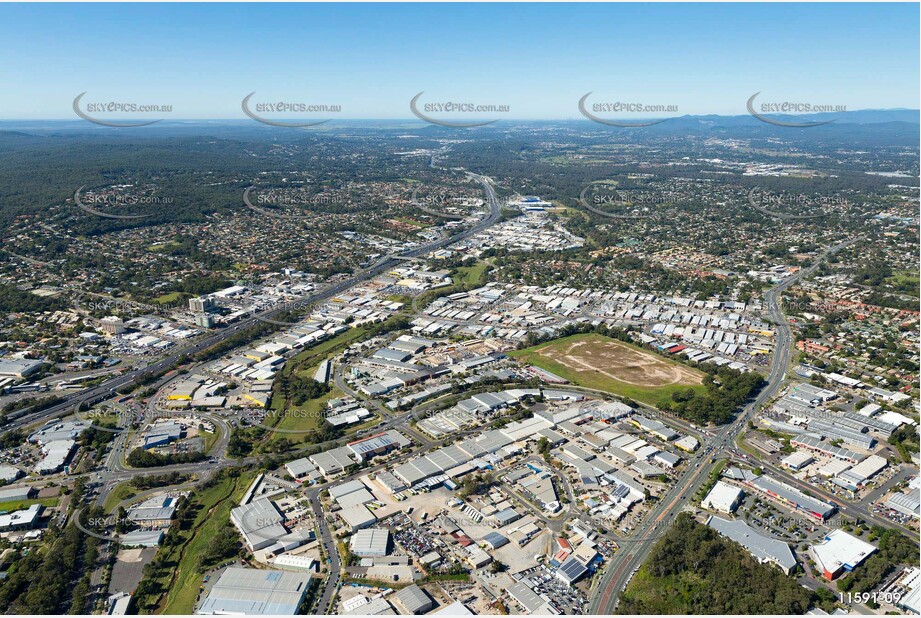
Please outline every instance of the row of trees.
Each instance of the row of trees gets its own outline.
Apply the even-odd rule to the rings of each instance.
[[[99,540],[80,531],[73,523],[62,530],[51,527],[46,531],[46,546],[37,551],[19,552],[0,583],[0,605],[5,613],[27,615],[85,614],[87,597],[90,592],[89,577],[99,555]]]
[[[227,481],[240,477],[245,471],[241,468],[223,468],[199,485],[192,494],[180,498],[170,527],[153,560],[143,567],[143,577],[134,590],[134,602],[140,613],[157,613],[158,603],[161,597],[175,583],[176,569],[185,563],[183,557],[190,543],[200,534],[199,527],[205,524],[222,503],[233,499],[236,485]],[[224,528],[208,540],[207,546],[194,560],[194,577],[199,577],[209,569],[237,555],[242,549],[238,534],[228,521],[224,521]],[[228,490],[215,497],[213,490],[223,484]]]
[[[909,463],[911,460],[911,454],[919,452],[919,436],[914,426],[904,424],[890,436],[888,442],[898,450],[904,462]]]
[[[162,475],[153,475],[132,477],[130,485],[140,490],[146,490],[154,488],[183,484],[190,479],[189,475],[177,472],[174,472]]]
[[[0,611],[7,614],[38,615],[82,614],[87,613],[87,603],[91,594],[90,577],[99,558],[100,540],[83,532],[72,521],[62,529],[53,521],[44,532],[42,546],[26,551],[20,550],[10,556],[4,579],[0,579]],[[71,492],[73,509],[85,506],[86,477],[77,477]]]
[[[302,376],[298,372],[293,371],[282,380],[279,390],[290,404],[297,406],[302,406],[309,400],[320,398],[330,391],[330,387],[328,383],[322,383],[311,377]]]
[[[59,310],[67,308],[67,301],[61,297],[40,296],[20,289],[10,285],[0,284],[0,304],[4,309],[4,313],[15,312],[34,312]]]
[[[26,440],[26,435],[19,429],[4,432],[0,437],[0,449],[4,450],[17,447],[23,444]]]
[[[0,425],[6,424],[9,420],[8,415],[13,412],[19,411],[28,408],[34,412],[41,411],[57,404],[64,400],[61,396],[54,395],[48,396],[35,396],[22,398],[8,403],[0,410]]]
[[[485,473],[469,475],[465,477],[461,483],[457,493],[460,498],[465,499],[472,495],[477,495],[485,493],[496,482],[495,477],[490,471]]]
[[[95,460],[99,461],[106,447],[116,437],[116,432],[112,431],[116,426],[114,422],[109,422],[101,423],[97,420],[98,426],[95,424],[83,430],[79,435],[78,441],[82,447],[95,452]]]
[[[242,458],[248,456],[252,451],[257,440],[264,436],[265,430],[258,427],[244,429],[242,428],[234,428],[228,441],[227,450],[227,454],[233,458]]]
[[[669,411],[682,418],[700,424],[723,424],[731,421],[740,407],[756,393],[765,383],[764,378],[758,372],[742,372],[726,367],[717,367],[711,364],[704,364],[700,368],[708,374],[704,381],[706,389],[703,394],[691,389],[672,393],[672,403],[666,402],[660,406],[664,411]]]
[[[161,454],[141,448],[136,448],[128,454],[127,461],[128,465],[135,468],[147,468],[178,464],[191,463],[202,461],[207,457],[204,452],[199,451],[180,453]]]

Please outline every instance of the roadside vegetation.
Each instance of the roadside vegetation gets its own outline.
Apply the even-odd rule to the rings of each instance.
[[[689,514],[681,514],[654,548],[623,594],[617,609],[617,614],[747,614],[802,615],[812,607],[819,606],[828,611],[834,608],[835,595],[829,591],[822,593],[822,597],[800,585],[795,578],[786,576],[773,565],[759,563],[739,545],[722,538],[707,526],[697,523]]]
[[[182,498],[177,506],[176,515],[154,559],[144,567],[142,579],[136,588],[134,603],[139,613],[192,614],[205,571],[236,557],[242,548],[235,531],[229,529],[230,510],[237,504],[254,477],[254,472],[229,467],[221,471],[200,486],[187,498]]]

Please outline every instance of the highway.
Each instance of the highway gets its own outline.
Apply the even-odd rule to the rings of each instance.
[[[765,302],[770,316],[777,326],[774,349],[765,385],[759,393],[732,422],[721,429],[701,448],[697,455],[688,461],[687,467],[669,491],[665,493],[628,537],[619,540],[620,550],[611,558],[600,579],[589,609],[590,614],[612,614],[618,603],[620,594],[643,562],[654,545],[671,523],[686,507],[720,461],[729,457],[735,441],[752,415],[777,394],[783,383],[792,353],[793,334],[780,306],[781,293],[804,277],[812,274],[829,255],[857,241],[852,239],[833,246],[816,258],[813,264],[771,288],[765,294]],[[711,464],[706,462],[711,459],[718,460]]]
[[[175,377],[174,369],[185,362],[194,354],[215,345],[261,321],[281,325],[286,323],[273,320],[273,316],[291,309],[292,305],[287,303],[254,315],[189,345],[180,348],[147,366],[136,367],[91,389],[71,394],[60,403],[46,409],[35,412],[24,411],[3,429],[9,431],[70,414],[80,406],[90,406],[114,397],[120,387],[136,383],[146,376],[167,372],[152,385],[158,390]],[[127,449],[128,431],[119,431],[101,468],[89,475],[90,482],[98,484],[99,490],[94,503],[101,506],[107,496],[120,482],[134,477],[174,472],[193,473],[199,477],[194,483],[186,483],[182,487],[190,487],[207,479],[210,473],[228,465],[258,463],[258,456],[233,461],[226,457],[225,451],[231,432],[230,425],[222,418],[207,414],[221,436],[211,450],[213,457],[199,462],[146,469],[127,468],[122,461]],[[305,306],[326,300],[359,283],[386,271],[404,259],[416,257],[462,240],[491,227],[500,220],[500,207],[490,178],[468,172],[468,177],[482,184],[489,206],[489,213],[474,226],[447,237],[430,242],[397,255],[385,256],[369,267],[356,273],[351,277],[297,301],[297,306]],[[321,542],[329,559],[329,576],[322,586],[317,606],[322,613],[328,613],[338,591],[342,570],[341,560],[319,499],[323,485],[308,490],[308,498],[316,520]],[[382,406],[376,404],[384,420],[376,429],[383,430],[393,427],[403,427],[418,411],[414,410],[396,416],[388,416]],[[397,461],[414,457],[437,446],[414,430],[411,435],[420,443],[420,449],[398,456]],[[151,419],[157,416],[156,405],[160,392],[150,397],[145,416]],[[102,583],[102,568],[93,571],[91,582],[94,588]],[[352,475],[349,479],[383,467],[379,465]],[[141,495],[175,489],[163,487],[155,489]],[[334,446],[339,440],[329,442],[328,446]],[[342,382],[341,375],[337,374],[337,382]],[[71,517],[80,516],[77,509]],[[310,445],[307,449],[325,445]]]
[[[688,504],[716,464],[708,460],[726,460],[750,417],[777,394],[783,383],[792,353],[793,335],[780,307],[780,298],[783,291],[800,279],[811,274],[828,255],[856,241],[856,239],[833,246],[818,257],[812,265],[765,292],[765,302],[770,316],[777,326],[774,351],[764,387],[731,424],[726,425],[704,444],[672,486],[657,502],[636,528],[625,538],[616,539],[620,550],[612,557],[598,582],[590,609],[590,613],[609,614],[616,608],[619,595],[667,527]],[[173,368],[195,353],[220,343],[235,334],[290,309],[291,304],[261,312],[180,349],[149,365],[135,368],[87,391],[73,394],[54,407],[20,417],[6,428],[11,429],[67,414],[79,403],[91,405],[112,397],[118,388],[137,382],[146,376]],[[322,302],[392,267],[402,259],[416,257],[467,238],[494,225],[501,218],[498,201],[490,178],[467,172],[469,177],[482,185],[489,204],[489,214],[471,228],[395,255],[385,256],[366,269],[357,272],[351,277],[297,301],[300,306]],[[141,474],[161,474],[173,471],[205,473],[229,464],[256,462],[258,457],[234,461],[225,459],[223,449],[229,436],[229,428],[221,421],[222,441],[215,447],[219,460],[142,470],[126,469],[121,462],[125,435],[120,436],[99,477],[104,483],[99,500],[119,481]],[[327,612],[340,585],[342,566],[335,542],[326,522],[319,496],[322,486],[308,489],[308,497],[317,522],[320,538],[329,559],[329,576],[318,599],[317,611]],[[418,413],[418,409],[392,416],[376,404],[383,418],[379,430],[401,426]],[[396,459],[414,457],[438,445],[423,437],[419,448]],[[852,513],[859,513],[862,519],[873,520],[873,515],[858,507],[850,507]],[[341,375],[338,371],[335,377],[336,385],[346,392]],[[367,469],[353,476],[369,473]]]
[[[69,414],[78,405],[84,404],[90,406],[115,396],[117,389],[137,382],[143,378],[175,367],[183,363],[194,354],[218,344],[230,337],[261,322],[271,322],[274,316],[291,309],[291,305],[285,304],[253,315],[198,341],[182,347],[148,365],[134,368],[93,388],[65,396],[63,402],[34,413],[27,412],[18,416],[10,415],[13,420],[3,430],[8,431]],[[393,256],[382,257],[373,265],[357,272],[353,276],[299,300],[298,304],[304,306],[327,300],[354,286],[379,274],[400,263],[400,258],[416,257],[449,245],[481,232],[495,224],[500,219],[500,209],[491,178],[469,173],[469,177],[481,184],[486,194],[489,205],[489,214],[475,225],[450,236],[427,243]]]

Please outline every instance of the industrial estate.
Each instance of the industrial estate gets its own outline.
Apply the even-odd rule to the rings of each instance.
[[[590,121],[510,121],[461,128],[422,121],[339,122],[304,129],[256,122],[166,122],[127,129],[93,125],[1,126],[0,359],[0,609],[11,614],[319,615],[914,614],[921,612],[919,429],[919,112],[838,113],[831,124],[803,130],[749,116],[683,116],[637,128]]]

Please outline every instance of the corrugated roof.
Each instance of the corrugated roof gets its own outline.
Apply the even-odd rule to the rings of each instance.
[[[230,567],[223,572],[208,595],[197,613],[202,614],[233,613],[255,615],[294,615],[306,592],[311,574]]]

